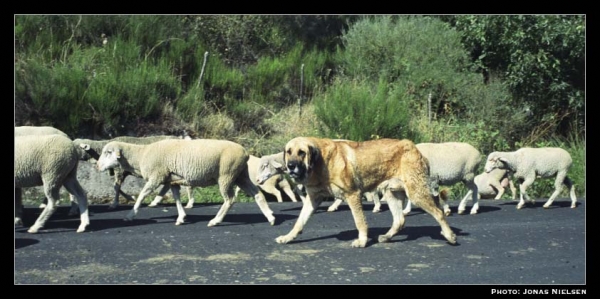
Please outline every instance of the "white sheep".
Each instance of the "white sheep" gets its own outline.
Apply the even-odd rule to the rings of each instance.
[[[285,175],[285,171],[287,168],[283,166],[283,160],[284,152],[279,152],[274,154],[268,155],[264,155],[259,159],[258,164],[257,172],[251,175],[251,179],[259,186],[263,185],[266,181],[270,179],[274,176],[280,176],[290,183],[293,188],[294,193],[300,197],[303,202],[305,198],[305,196],[302,191],[303,187],[301,184],[297,184],[289,181]]]
[[[28,233],[37,233],[56,210],[56,202],[59,198],[60,187],[64,186],[77,200],[80,213],[80,225],[76,232],[83,232],[89,224],[88,205],[86,193],[77,180],[78,152],[69,138],[59,135],[33,135],[29,136],[15,136],[15,159],[14,163],[15,193],[15,216],[20,217],[22,213],[22,188],[43,186],[48,203],[34,224],[29,228]],[[15,219],[15,224],[23,222],[19,219]]]
[[[15,129],[15,136],[41,135],[52,135],[54,134],[61,135],[68,138],[69,137],[67,134],[60,130],[50,126],[16,126]]]
[[[60,130],[56,128],[49,126],[15,126],[15,136],[43,135],[60,135],[69,138],[67,134]],[[74,200],[73,196],[70,195],[71,208],[68,215],[76,215],[78,212],[78,204]],[[39,206],[39,208],[45,208],[47,200],[44,196],[43,202]]]
[[[179,198],[179,185],[203,187],[218,184],[224,202],[217,214],[207,225],[212,226],[221,223],[229,208],[233,205],[235,192],[234,185],[238,186],[248,194],[254,197],[257,204],[272,226],[275,222],[275,218],[263,195],[250,179],[247,171],[249,155],[244,147],[239,144],[225,140],[196,139],[190,140],[167,139],[146,145],[139,145],[115,141],[110,142],[103,148],[102,153],[97,163],[97,168],[101,171],[119,166],[124,170],[139,175],[147,181],[139,195],[131,212],[126,216],[125,221],[131,221],[136,216],[142,201],[146,196],[161,184],[171,187],[179,215],[175,225],[183,223],[186,215]]]
[[[528,199],[533,204],[536,199],[530,199],[526,192],[527,188],[533,183],[536,177],[547,178],[555,176],[555,190],[543,206],[545,208],[549,207],[562,190],[563,184],[570,190],[571,204],[571,208],[575,208],[577,200],[575,194],[574,185],[567,175],[572,163],[571,155],[565,149],[554,147],[545,147],[541,148],[522,148],[513,152],[493,152],[488,155],[485,167],[485,172],[490,172],[495,168],[507,169],[512,173],[515,179],[524,181],[520,185],[520,200],[516,208],[520,210]]]
[[[94,162],[98,160],[103,147],[111,141],[118,141],[136,144],[147,144],[166,139],[177,139],[181,137],[166,135],[159,135],[155,136],[138,137],[124,136],[116,137],[109,140],[74,139],[73,143],[83,150],[80,153],[80,160]],[[115,195],[111,204],[108,208],[110,210],[117,208],[119,204],[119,195],[123,195],[128,201],[135,201],[135,199],[121,190],[121,187],[126,177],[133,174],[122,170],[118,167],[109,170],[109,175],[114,176],[115,180],[113,187],[115,191]],[[169,188],[164,186],[149,206],[156,206],[163,198]],[[185,208],[191,208],[193,205],[194,199],[193,199],[191,187],[185,187],[188,195],[188,202]]]
[[[469,214],[476,214],[479,208],[478,197],[478,188],[474,181],[477,169],[482,160],[482,156],[478,150],[468,143],[454,142],[448,142],[444,143],[422,143],[416,144],[416,147],[429,162],[430,168],[430,186],[434,195],[438,194],[440,185],[450,186],[462,181],[469,190],[458,205],[458,214],[463,214],[466,208],[466,203],[470,196],[474,204]],[[452,213],[446,201],[442,200],[443,204],[443,210],[447,216]],[[403,211],[405,215],[411,212],[411,203],[409,199],[406,206]]]
[[[495,168],[490,173],[484,172],[478,175],[473,179],[478,188],[479,197],[484,199],[493,198],[496,200],[500,199],[504,193],[506,187],[510,186],[512,194],[512,199],[515,200],[516,198],[516,189],[512,180],[512,177],[509,170],[505,169]]]

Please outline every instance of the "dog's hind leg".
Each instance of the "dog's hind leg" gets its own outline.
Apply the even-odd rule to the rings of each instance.
[[[294,226],[290,232],[286,235],[277,237],[276,242],[281,244],[285,244],[295,239],[302,231],[304,226],[321,202],[323,199],[317,196],[313,197],[315,194],[307,194],[303,200],[303,206],[299,216]]]

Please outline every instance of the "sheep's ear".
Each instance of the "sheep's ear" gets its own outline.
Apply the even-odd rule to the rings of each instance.
[[[81,143],[83,144],[79,144],[80,148],[84,150],[85,151],[91,150],[89,149],[91,148],[89,144],[85,144]]]
[[[502,157],[498,158],[498,160],[504,163],[508,163],[508,160],[506,158]]]
[[[283,166],[283,165],[275,161],[271,161],[271,165],[277,169],[281,169]]]

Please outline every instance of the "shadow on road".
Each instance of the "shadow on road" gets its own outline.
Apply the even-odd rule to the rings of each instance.
[[[15,249],[19,249],[24,247],[39,243],[39,240],[27,238],[15,238]]]
[[[571,201],[569,198],[568,200],[554,201],[550,207],[547,208],[549,209],[560,208],[571,208]],[[533,205],[528,201],[526,201],[525,206],[524,204],[523,208],[539,208],[544,209],[543,206],[547,200],[548,199],[537,199]],[[517,205],[519,201],[515,200],[516,201],[512,201],[499,204],[505,206],[513,206],[516,210],[516,205]],[[580,207],[582,204],[579,200],[576,204],[576,207]]]
[[[159,223],[155,220],[141,219],[135,219],[132,221],[125,221],[122,219],[90,219],[90,225],[86,228],[86,232],[93,231],[100,231],[108,229],[120,228],[154,224]],[[78,218],[70,220],[59,220],[51,218],[45,225],[44,228],[40,229],[38,233],[39,234],[59,233],[71,231],[75,233],[80,224],[80,220],[77,216],[73,216]],[[15,233],[26,233],[30,226],[23,226],[25,227],[15,229]]]
[[[405,227],[388,242],[386,243],[393,243],[411,241],[424,237],[429,237],[432,239],[442,241],[447,243],[445,238],[440,234],[441,228],[438,226],[420,226],[418,227]],[[289,242],[289,244],[298,243],[302,243],[335,238],[341,241],[352,241],[358,237],[358,230],[347,230],[336,234],[307,239],[298,240],[298,239]],[[379,243],[377,237],[386,233],[390,228],[382,227],[376,227],[374,228],[369,228],[368,231],[369,240],[367,242],[366,247],[370,247],[374,244]],[[458,237],[471,235],[468,233],[464,233],[460,228],[451,227],[453,231]],[[459,241],[455,244],[448,244],[452,246],[460,246]],[[402,238],[402,236],[406,236],[406,238]]]

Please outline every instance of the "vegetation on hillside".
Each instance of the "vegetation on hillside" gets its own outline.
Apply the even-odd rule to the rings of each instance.
[[[256,155],[269,154],[280,150],[289,138],[305,135],[362,140],[381,138],[408,138],[418,142],[458,141],[471,143],[485,155],[492,151],[509,151],[525,146],[559,146],[569,150],[575,161],[571,172],[580,195],[585,194],[585,15],[500,16],[381,16],[167,15],[16,15],[15,20],[15,125],[52,125],[73,136],[100,139],[123,135],[179,134],[185,129],[196,137],[229,139],[242,144]],[[532,191],[533,196],[547,197],[551,182],[539,182]],[[452,188],[458,194],[461,186]]]

